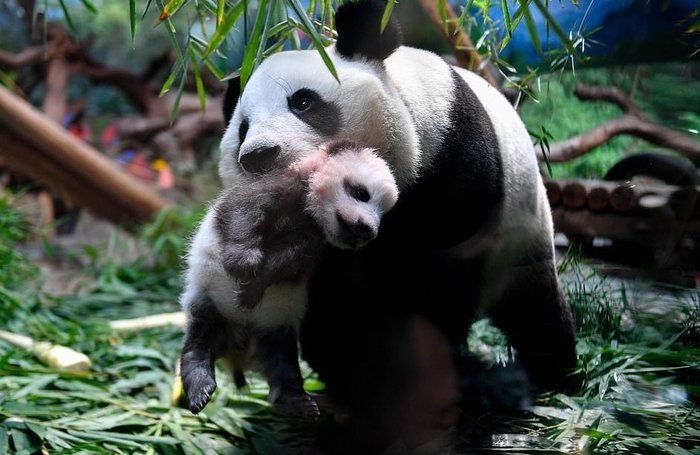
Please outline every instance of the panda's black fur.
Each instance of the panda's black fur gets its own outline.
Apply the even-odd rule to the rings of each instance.
[[[342,5],[337,12],[338,38],[334,51],[337,65],[353,64],[377,78],[390,101],[399,103],[386,144],[368,144],[385,152],[384,158],[394,167],[401,192],[396,207],[384,218],[377,239],[358,252],[328,250],[309,283],[309,301],[301,332],[302,355],[326,383],[330,396],[342,403],[368,407],[395,384],[401,370],[385,355],[412,318],[421,317],[430,321],[449,339],[458,364],[460,348],[476,315],[485,312],[507,335],[533,384],[558,390],[570,384],[569,374],[576,364],[573,320],[557,280],[553,249],[551,216],[529,137],[517,116],[502,98],[489,104],[489,97],[502,97],[482,80],[459,69],[444,71],[433,83],[443,91],[431,91],[433,82],[418,77],[418,73],[446,63],[400,46],[400,31],[393,19],[382,35],[378,31],[383,5],[372,0]],[[222,142],[221,178],[253,178],[235,160],[250,140],[236,142],[227,132]],[[345,96],[334,100],[343,120],[338,135],[356,135],[356,140],[378,140],[365,129],[345,128],[359,100],[347,98],[355,80],[351,78],[336,89]],[[324,79],[316,71],[288,76],[303,87],[333,97],[328,78]],[[242,105],[252,113],[255,106],[264,106],[265,99],[244,97],[235,111],[226,111],[232,129],[248,119]],[[275,61],[277,65],[307,64],[311,54],[292,53]],[[449,101],[449,116],[425,106]],[[291,139],[304,140],[311,135],[302,124]],[[264,77],[273,77],[264,72],[254,90],[263,97]],[[297,86],[274,76],[274,82],[295,91]],[[416,77],[399,74],[404,63]],[[419,151],[413,165],[409,156],[414,145]],[[411,56],[426,60],[410,66]],[[425,116],[440,115],[432,124]],[[227,96],[238,98],[234,87]],[[417,102],[414,93],[426,94]],[[416,131],[401,131],[412,126]]]

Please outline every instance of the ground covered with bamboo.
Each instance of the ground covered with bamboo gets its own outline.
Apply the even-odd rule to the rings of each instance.
[[[121,257],[126,247],[116,236],[102,248],[86,247],[70,260],[81,264],[70,293],[58,295],[41,291],[45,277],[17,247],[30,233],[25,222],[3,197],[0,201],[0,314],[2,329],[63,345],[88,355],[93,365],[89,371],[65,372],[47,366],[25,350],[0,341],[0,453],[223,453],[294,453],[312,443],[313,430],[272,414],[267,404],[265,382],[254,379],[247,393],[236,392],[230,380],[221,379],[219,389],[203,413],[195,417],[173,400],[174,369],[182,338],[181,328],[167,327],[120,332],[109,327],[110,321],[178,310],[177,297],[181,286],[179,264],[187,233],[198,216],[167,212],[145,228],[134,242],[137,253]],[[645,453],[700,454],[700,312],[700,294],[697,289],[661,288],[650,282],[620,280],[603,276],[569,251],[561,265],[564,284],[577,318],[579,366],[587,379],[583,390],[574,395],[537,396],[528,410],[506,416],[489,413],[474,419],[467,419],[455,430],[456,452],[581,453]],[[488,362],[497,364],[509,356],[503,339],[485,320],[476,324],[468,344]],[[323,394],[322,387],[309,372],[307,388]]]

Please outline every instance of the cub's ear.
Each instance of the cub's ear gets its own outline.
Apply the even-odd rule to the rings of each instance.
[[[349,59],[360,57],[382,61],[392,54],[401,44],[402,39],[400,27],[393,16],[383,32],[381,32],[381,21],[386,3],[378,0],[361,0],[353,3],[346,3],[338,8],[335,19],[338,38],[336,44],[336,50],[342,56]]]
[[[230,121],[236,106],[241,93],[240,88],[240,77],[237,77],[228,81],[228,85],[226,91],[224,95],[223,104],[223,113],[226,127]]]

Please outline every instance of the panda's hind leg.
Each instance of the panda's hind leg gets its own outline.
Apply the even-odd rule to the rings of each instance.
[[[509,277],[505,291],[490,312],[492,322],[504,331],[510,343],[517,350],[517,358],[524,367],[531,382],[535,385],[548,390],[566,391],[575,389],[579,384],[573,373],[576,366],[575,332],[572,314],[559,284],[553,259],[515,267]]]
[[[320,415],[318,406],[314,399],[305,392],[299,364],[296,330],[292,327],[279,327],[272,330],[261,333],[255,337],[254,356],[259,363],[270,387],[269,400],[274,409],[283,414],[314,420]]]

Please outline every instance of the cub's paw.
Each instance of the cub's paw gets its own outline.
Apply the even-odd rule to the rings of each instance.
[[[181,376],[187,400],[188,408],[193,414],[199,413],[206,405],[209,401],[217,386],[213,370],[204,366],[199,365],[191,368],[183,369]]]
[[[320,411],[317,402],[308,394],[304,392],[289,392],[280,394],[271,404],[276,412],[288,416],[301,418],[306,420],[310,420],[314,421],[320,419]]]
[[[223,248],[223,266],[227,273],[232,277],[237,279],[242,282],[247,282],[257,276],[263,264],[263,252],[258,248],[249,248],[247,249],[237,245],[235,246],[230,245]]]

